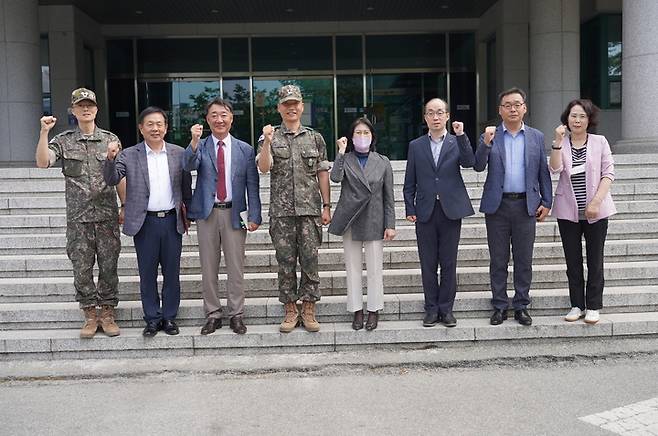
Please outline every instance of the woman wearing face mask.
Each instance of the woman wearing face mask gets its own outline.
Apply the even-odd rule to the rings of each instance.
[[[594,324],[600,320],[599,311],[602,307],[602,296],[604,284],[604,245],[607,233],[608,217],[617,212],[609,191],[614,177],[614,164],[609,144],[604,136],[594,134],[599,110],[591,101],[584,99],[577,99],[570,102],[561,116],[562,124],[555,129],[555,136],[550,157],[550,170],[560,175],[554,198],[552,213],[557,219],[567,266],[567,276],[572,310],[564,317],[566,321],[572,322],[584,317],[586,323]],[[584,279],[582,253],[582,238],[584,234],[588,271],[586,285]]]
[[[333,234],[343,236],[343,242],[347,279],[347,310],[353,313],[352,329],[361,330],[364,325],[362,282],[362,266],[364,249],[367,272],[367,306],[368,316],[365,326],[368,331],[377,328],[379,311],[383,308],[383,240],[392,240],[395,236],[395,209],[393,185],[393,173],[389,159],[375,151],[376,137],[372,124],[365,116],[356,120],[351,127],[349,140],[343,136],[336,142],[338,151],[330,176],[332,182],[341,183],[341,193],[328,231]]]

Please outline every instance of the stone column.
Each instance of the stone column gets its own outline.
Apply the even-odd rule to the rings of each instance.
[[[547,143],[550,143],[554,129],[559,122],[560,115],[569,101],[580,96],[580,35],[579,2],[567,0],[531,0],[530,5],[530,89],[528,107],[532,126],[540,130],[545,134]]]
[[[658,34],[655,29],[656,19],[658,15],[658,3],[654,0],[624,0],[623,5],[622,26],[623,30],[622,45],[622,140],[617,142],[613,148],[614,153],[658,153],[658,125],[656,111],[656,105],[658,101],[658,80],[656,74],[658,70]]]
[[[35,149],[39,130],[39,119],[42,113],[41,72],[39,54],[38,0],[0,0],[0,164],[33,165]]]

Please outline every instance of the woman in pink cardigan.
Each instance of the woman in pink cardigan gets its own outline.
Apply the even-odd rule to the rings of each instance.
[[[565,321],[575,321],[584,317],[586,323],[594,324],[599,321],[604,283],[604,245],[607,234],[608,217],[617,212],[609,192],[614,176],[614,164],[609,144],[604,136],[594,134],[599,110],[590,100],[577,99],[570,102],[561,116],[562,124],[555,129],[555,136],[550,157],[550,170],[560,175],[554,198],[552,213],[557,219],[567,266],[567,274],[571,304],[571,309],[565,317]],[[583,234],[585,239],[588,275],[585,287],[582,253],[582,240]]]

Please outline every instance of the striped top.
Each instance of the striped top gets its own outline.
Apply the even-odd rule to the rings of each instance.
[[[586,183],[585,172],[584,170],[571,175],[571,179],[572,185],[579,211],[584,211],[586,207]],[[575,168],[579,166],[584,166],[586,162],[587,143],[586,141],[582,148],[578,149],[571,147],[572,157],[572,168]]]

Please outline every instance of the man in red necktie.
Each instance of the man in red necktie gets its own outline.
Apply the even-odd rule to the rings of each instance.
[[[222,326],[221,316],[224,311],[220,303],[218,277],[221,252],[224,252],[227,277],[227,314],[230,320],[230,327],[236,334],[244,334],[247,329],[243,321],[244,305],[244,266],[246,233],[255,231],[261,223],[261,205],[259,197],[259,178],[255,163],[254,148],[229,134],[233,119],[233,109],[231,103],[220,98],[215,98],[206,107],[206,119],[212,134],[202,140],[203,127],[200,123],[191,127],[192,141],[185,151],[183,165],[187,171],[197,170],[197,181],[187,217],[197,221],[199,250],[202,273],[202,289],[206,322],[201,331],[202,335],[210,334]]]

